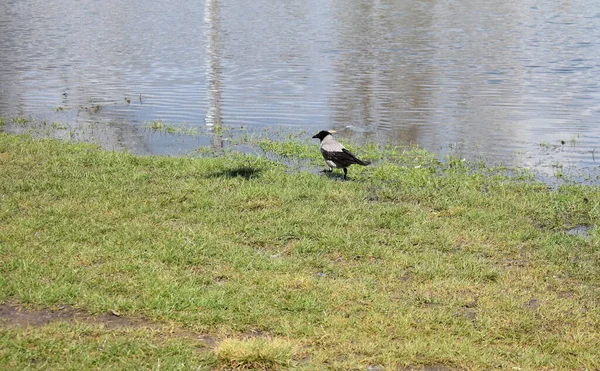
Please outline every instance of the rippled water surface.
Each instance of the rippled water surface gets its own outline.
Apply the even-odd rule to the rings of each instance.
[[[159,134],[147,128],[154,120],[195,128],[281,128],[312,133],[322,129],[338,129],[342,137],[386,143],[416,144],[438,153],[513,163],[550,174],[563,165],[584,171],[597,171],[596,146],[600,146],[600,7],[595,1],[573,0],[442,1],[310,0],[259,0],[255,1],[217,0],[126,1],[6,0],[0,2],[0,117],[26,117],[53,122],[58,136],[68,133],[76,139],[98,141],[107,148],[128,149],[135,153],[180,154],[211,144],[211,137]],[[7,121],[3,131],[27,131],[27,124],[20,125]]]

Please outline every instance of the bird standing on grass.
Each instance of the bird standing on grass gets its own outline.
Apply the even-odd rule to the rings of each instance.
[[[366,167],[370,162],[360,160],[350,152],[340,143],[335,140],[329,131],[321,131],[312,137],[320,139],[320,150],[331,172],[335,168],[342,168],[344,172],[344,179],[347,179],[347,167],[353,164],[358,164]]]

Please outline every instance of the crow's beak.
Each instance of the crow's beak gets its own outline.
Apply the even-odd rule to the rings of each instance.
[[[312,137],[313,138],[318,138],[318,134],[317,134]]]

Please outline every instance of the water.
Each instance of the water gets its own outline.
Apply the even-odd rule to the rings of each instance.
[[[24,116],[66,125],[47,134],[97,142],[109,149],[124,149],[143,154],[186,154],[201,146],[216,145],[213,137],[160,134],[146,128],[154,120],[208,130],[216,126],[254,130],[279,128],[312,134],[322,129],[337,129],[340,136],[359,141],[417,145],[441,154],[513,164],[550,176],[574,168],[582,178],[599,171],[600,158],[595,151],[600,145],[600,7],[594,1],[578,0],[437,1],[313,0],[259,0],[251,2],[228,0],[115,1],[3,0],[0,5],[0,117]],[[14,132],[27,131],[29,126],[7,123],[3,130]]]

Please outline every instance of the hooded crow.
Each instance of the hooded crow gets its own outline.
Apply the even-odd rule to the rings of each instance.
[[[329,131],[321,131],[312,137],[320,139],[320,151],[331,171],[335,168],[342,168],[344,172],[344,179],[347,179],[347,167],[353,164],[358,164],[366,167],[370,162],[360,160],[350,152],[340,143],[335,140]]]

